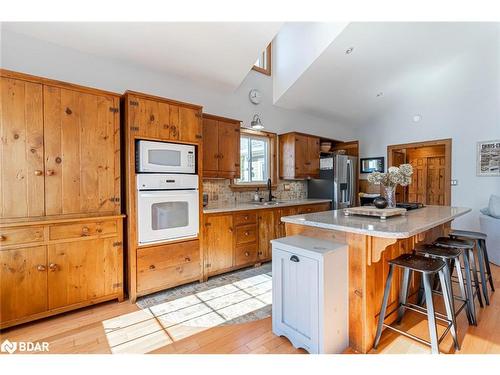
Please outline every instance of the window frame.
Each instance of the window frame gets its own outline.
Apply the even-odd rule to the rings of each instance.
[[[260,66],[253,65],[252,69],[258,72],[266,75],[271,76],[272,56],[272,43],[270,43],[262,53],[262,54],[266,53],[266,67],[264,68],[258,67]]]
[[[271,185],[274,190],[277,186],[277,134],[269,132],[263,131],[258,131],[250,129],[245,128],[241,128],[240,135],[240,143],[242,136],[249,136],[259,138],[267,138],[269,142],[269,148],[268,152],[269,156],[269,176],[271,179]],[[231,190],[244,191],[253,191],[259,188],[267,188],[267,183],[238,183],[236,179],[231,179],[230,186]]]

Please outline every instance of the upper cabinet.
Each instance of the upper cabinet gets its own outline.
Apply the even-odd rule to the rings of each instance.
[[[320,140],[319,137],[293,132],[279,135],[280,157],[280,178],[285,179],[298,179],[315,178],[319,177]]]
[[[240,178],[240,121],[206,114],[203,114],[203,128],[204,140],[203,147],[203,176],[210,178]]]
[[[199,143],[202,138],[201,107],[193,106],[139,93],[128,92],[124,99],[127,113],[127,122],[131,135],[138,137],[166,140],[178,141],[190,143]]]
[[[119,122],[119,97],[114,94],[67,84],[52,83],[47,80],[24,79],[2,74],[1,83],[0,134],[2,145],[0,152],[0,218],[20,218],[50,215],[100,213],[120,213],[120,145]]]

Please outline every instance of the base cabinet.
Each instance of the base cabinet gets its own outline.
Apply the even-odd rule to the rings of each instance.
[[[348,308],[349,304],[348,249],[346,244],[298,235],[279,239],[272,241],[272,272],[273,276],[272,295],[272,320],[273,333],[279,336],[286,336],[295,347],[300,347],[311,353],[322,354],[331,354],[342,353],[349,345],[349,319]]]
[[[123,257],[122,234],[122,217],[108,217],[107,219],[95,218],[88,220],[50,223],[33,225],[28,224],[5,227],[0,226],[0,236],[3,240],[0,249],[0,329],[111,299],[123,300]]]

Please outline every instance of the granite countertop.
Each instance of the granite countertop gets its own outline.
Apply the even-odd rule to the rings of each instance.
[[[282,222],[301,225],[354,233],[386,238],[407,238],[435,227],[450,221],[471,211],[471,208],[443,206],[427,206],[423,208],[407,211],[406,215],[390,217],[384,220],[375,217],[359,216],[352,215],[346,216],[342,210],[337,210],[315,213],[282,217]]]
[[[203,208],[203,213],[207,214],[214,213],[227,212],[245,210],[270,209],[280,207],[313,204],[318,203],[326,203],[332,201],[328,199],[300,199],[298,200],[277,200],[281,203],[274,205],[262,205],[254,204],[250,202],[231,202],[211,203],[207,206]]]

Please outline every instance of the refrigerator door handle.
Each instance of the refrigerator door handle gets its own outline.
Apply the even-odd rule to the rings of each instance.
[[[351,160],[348,159],[347,162],[347,189],[348,187],[347,194],[348,197],[347,197],[346,201],[350,207],[352,204],[352,165]]]

